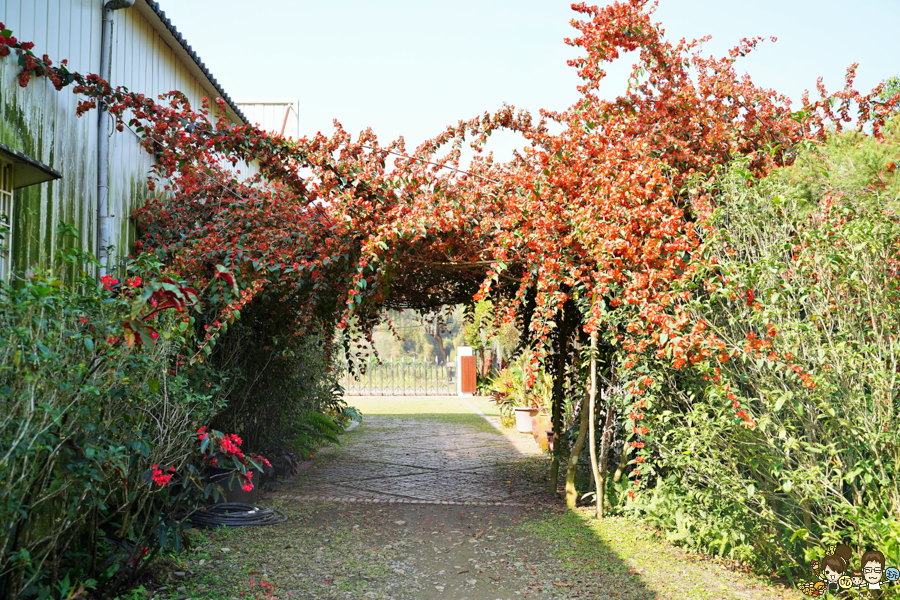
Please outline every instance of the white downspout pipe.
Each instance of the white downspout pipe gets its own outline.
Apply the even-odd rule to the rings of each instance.
[[[113,264],[112,253],[109,249],[111,242],[111,218],[109,212],[109,184],[108,180],[109,152],[109,122],[105,104],[101,99],[98,103],[98,186],[96,238],[97,242],[97,257],[100,264],[99,276],[101,277],[107,273],[107,269]],[[109,83],[111,75],[112,22],[112,13],[117,10],[133,6],[136,0],[109,0],[103,7],[101,38],[100,77]]]

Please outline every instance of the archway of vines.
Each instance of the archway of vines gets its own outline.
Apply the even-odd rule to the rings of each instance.
[[[158,160],[149,180],[157,192],[135,216],[141,233],[134,252],[153,252],[183,278],[203,284],[220,276],[219,292],[206,299],[208,349],[237,310],[250,304],[275,318],[285,340],[311,331],[332,337],[335,328],[352,330],[349,340],[363,341],[381,320],[384,307],[428,309],[490,297],[498,309],[496,319],[517,319],[533,351],[533,366],[544,360],[556,375],[554,425],[559,434],[562,380],[573,339],[599,335],[607,373],[616,375],[630,403],[631,447],[643,449],[641,390],[653,382],[641,374],[641,361],[663,357],[674,372],[694,368],[720,389],[738,424],[750,427],[755,423],[716,366],[743,350],[726,347],[704,321],[690,318],[684,304],[722,289],[743,295],[740,284],[716,273],[704,243],[713,235],[708,220],[718,201],[714,185],[719,169],[737,157],[747,157],[747,185],[792,160],[797,144],[823,139],[853,119],[876,135],[896,99],[884,102],[852,89],[853,67],[843,90],[829,95],[819,82],[819,98],[793,110],[788,99],[737,74],[734,63],[762,41],[747,38],[722,58],[702,56],[699,40],[669,42],[646,0],[623,0],[601,8],[577,4],[576,37],[565,41],[583,52],[571,64],[583,79],[578,102],[564,112],[541,112],[539,119],[510,107],[456,125],[412,150],[400,139],[385,144],[370,130],[353,137],[337,124],[335,134],[290,140],[210,117],[210,107],[194,108],[176,91],[158,102],[31,55],[29,44],[1,37],[0,54],[20,53],[21,86],[38,77],[49,78],[58,90],[72,83],[83,113],[103,104],[120,129],[132,128]],[[631,51],[638,57],[626,91],[612,101],[598,96],[604,65]],[[491,133],[503,129],[519,132],[528,144],[502,164],[481,151]],[[243,179],[227,166],[255,160],[259,173]],[[778,357],[789,376],[809,377],[787,357]],[[464,143],[477,150],[471,164],[460,166]],[[562,133],[550,134],[547,122],[559,124]],[[233,277],[237,291],[223,283]]]

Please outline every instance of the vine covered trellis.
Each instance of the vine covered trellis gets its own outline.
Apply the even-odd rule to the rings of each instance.
[[[427,309],[488,298],[494,301],[499,319],[514,319],[533,346],[532,367],[545,360],[556,374],[554,424],[559,433],[562,381],[570,340],[600,335],[606,363],[626,377],[632,448],[643,449],[642,390],[653,382],[639,367],[646,357],[665,357],[673,370],[699,369],[733,410],[735,421],[751,428],[755,421],[718,367],[743,349],[727,347],[702,319],[693,319],[683,306],[696,295],[724,289],[745,295],[740,283],[713,276],[694,286],[696,273],[713,265],[703,246],[717,200],[713,185],[720,168],[737,157],[746,157],[747,186],[776,167],[790,163],[797,145],[842,129],[856,110],[858,127],[868,126],[876,137],[896,99],[884,101],[853,90],[854,67],[848,70],[846,88],[830,95],[819,81],[819,97],[793,110],[788,99],[737,74],[734,63],[761,43],[761,38],[744,39],[724,57],[703,57],[699,40],[668,42],[647,0],[621,0],[601,8],[576,3],[578,36],[566,41],[583,52],[571,62],[583,80],[578,101],[564,112],[542,111],[539,119],[509,106],[453,126],[412,150],[400,139],[385,144],[369,129],[354,137],[335,122],[335,133],[291,141],[247,126],[211,120],[209,103],[197,110],[178,91],[154,100],[32,54],[32,45],[7,34],[0,38],[0,56],[18,55],[22,87],[47,79],[58,89],[70,86],[81,97],[79,115],[104,104],[120,131],[127,127],[141,134],[145,148],[158,158],[149,179],[156,192],[135,215],[140,233],[134,252],[151,252],[199,286],[217,276],[217,264],[234,275],[244,303],[253,301],[289,317],[284,336],[347,329],[347,355],[362,357],[367,353],[354,343],[370,338],[386,307]],[[626,91],[613,100],[602,100],[597,92],[606,64],[632,51],[638,56]],[[502,164],[482,152],[488,137],[498,129],[519,132],[528,144]],[[260,173],[242,181],[222,162],[256,161]],[[809,375],[788,356],[775,356],[787,375],[815,385]],[[465,142],[477,152],[464,170],[460,162]],[[548,121],[560,126],[560,133],[549,133]],[[207,333],[212,345],[219,321]],[[761,335],[773,340],[779,333],[773,329]]]

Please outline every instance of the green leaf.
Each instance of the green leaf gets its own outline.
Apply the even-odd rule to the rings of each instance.
[[[94,343],[92,339],[88,337],[84,337],[86,338],[83,338],[83,342],[86,348],[89,352],[93,352],[94,348]]]
[[[807,529],[801,528],[796,531],[792,536],[790,540],[792,542],[799,537],[801,540],[805,540],[809,533]]]
[[[787,396],[783,395],[776,401],[774,408],[775,413],[776,412],[780,411],[783,406],[787,400]]]
[[[154,394],[158,392],[160,388],[159,380],[155,378],[151,378],[148,382],[148,388],[150,392]]]

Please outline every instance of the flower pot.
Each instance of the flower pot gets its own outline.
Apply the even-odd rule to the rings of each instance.
[[[539,435],[538,438],[538,442],[542,452],[546,452],[548,449],[548,441],[546,435]]]
[[[250,471],[252,474],[253,489],[249,491],[243,491],[243,479],[238,475],[232,478],[231,474],[236,471],[233,469],[226,469],[218,467],[207,467],[210,482],[220,485],[225,490],[225,502],[234,503],[255,504],[258,499],[258,485],[261,479],[261,473],[258,471]]]
[[[543,412],[532,418],[532,433],[536,443],[540,444],[543,449],[545,441],[543,432],[552,428],[552,425],[550,415],[545,412]]]
[[[516,428],[519,433],[532,433],[532,419],[538,414],[538,410],[536,408],[528,407],[517,407],[513,410],[515,411],[516,424]]]

